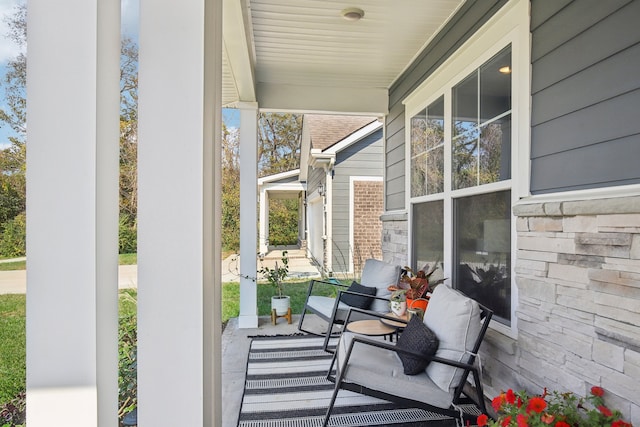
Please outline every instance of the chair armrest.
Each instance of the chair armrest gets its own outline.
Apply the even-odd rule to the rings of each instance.
[[[464,369],[468,369],[472,371],[477,371],[477,367],[475,365],[450,359],[434,356],[428,356],[405,349],[398,348],[396,344],[384,341],[374,340],[365,336],[359,335],[355,335],[347,352],[346,363],[349,359],[352,349],[356,342],[381,348],[392,351],[430,360],[430,361]],[[382,314],[360,309],[354,308],[350,310],[345,323],[348,323],[352,311],[361,313],[382,319],[387,319],[398,322],[398,321],[408,323],[404,320],[392,317],[386,316]]]
[[[316,284],[328,285],[333,287],[337,289],[338,291],[342,289],[341,288],[346,290],[346,289],[350,286],[345,284],[332,282],[321,280],[314,279],[310,282],[307,294],[307,298],[313,294],[313,289]]]
[[[355,307],[350,309],[350,310],[344,323],[349,323],[350,317],[352,313],[360,313],[366,315],[370,317],[374,317],[380,319],[385,319],[390,321],[403,323],[408,324],[408,321],[397,317],[388,316],[386,313],[381,313],[369,310],[366,310]],[[377,297],[369,296],[370,297],[389,301],[388,298],[381,297]]]

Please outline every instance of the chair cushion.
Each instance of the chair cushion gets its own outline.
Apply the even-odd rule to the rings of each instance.
[[[336,298],[314,295],[310,295],[305,306],[328,321],[331,318],[336,300]],[[341,301],[339,301],[336,313],[336,320],[344,321],[351,307],[345,304]]]
[[[477,302],[463,294],[442,284],[435,288],[424,316],[424,323],[435,333],[439,340],[439,344],[436,356],[451,360],[462,361],[469,360],[465,353],[471,351],[480,332],[481,327],[480,308]],[[425,370],[428,375],[443,391],[452,392],[463,374],[464,370],[439,363],[430,363]]]
[[[364,296],[348,294],[342,294],[340,301],[352,307],[362,308],[360,309],[368,310],[374,300],[373,298],[369,298]],[[374,287],[363,286],[355,281],[354,280],[347,290],[349,291],[375,296],[378,290]]]
[[[397,284],[399,280],[401,266],[391,264],[375,259],[367,259],[362,270],[362,275],[360,283],[365,286],[377,288],[376,297],[390,298],[391,292],[387,288],[391,285]],[[374,299],[371,305],[370,310],[378,312],[389,312],[389,305],[388,301]]]
[[[397,341],[396,347],[424,355],[426,357],[420,358],[399,352],[398,355],[403,365],[405,375],[415,375],[424,371],[431,360],[427,359],[436,353],[438,346],[438,339],[434,332],[429,329],[418,316],[413,316]]]
[[[405,375],[403,366],[396,354],[396,352],[360,343],[355,343],[344,377],[342,381],[360,384],[371,389],[380,391],[408,399],[423,400],[437,407],[448,408],[452,401],[452,396],[448,393],[441,390],[429,377],[424,370],[416,375]],[[344,332],[341,336],[337,350],[337,368],[343,370],[347,351],[351,341],[356,335],[350,332]],[[365,337],[369,339],[376,340],[372,337]]]

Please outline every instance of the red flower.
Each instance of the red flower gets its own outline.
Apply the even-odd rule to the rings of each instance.
[[[631,427],[633,426],[629,423],[627,423],[622,420],[615,420],[611,425],[611,427]]]
[[[526,416],[522,414],[518,414],[516,418],[518,427],[528,427],[527,418]]]
[[[529,402],[527,408],[527,413],[531,412],[531,411],[535,412],[540,413],[546,408],[547,404],[545,400],[543,398],[539,397],[534,397],[529,400]]]
[[[558,421],[557,423],[556,421],[555,427],[572,427],[569,424],[564,421]]]
[[[488,416],[485,414],[481,414],[481,415],[477,417],[477,426],[486,426],[488,422]]]
[[[492,406],[495,411],[500,411],[502,407],[505,402],[505,395],[506,394],[502,393],[501,394],[495,397],[492,401]]]
[[[501,427],[508,427],[510,425],[512,417],[511,416],[507,416],[503,421],[501,425],[503,426]]]
[[[601,405],[602,406],[598,406],[598,410],[604,415],[607,417],[611,417],[613,415],[610,409],[605,406]]]
[[[594,387],[591,387],[591,394],[598,397],[602,397],[604,394],[604,389],[600,387],[596,386],[592,386]]]
[[[522,399],[519,396],[517,399],[517,407],[518,409],[522,407],[523,403]]]
[[[515,402],[515,398],[516,398],[515,394],[512,389],[509,389],[506,393],[506,399],[507,403],[513,405]]]

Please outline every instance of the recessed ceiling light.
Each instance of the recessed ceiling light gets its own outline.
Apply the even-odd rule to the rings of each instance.
[[[504,67],[499,68],[499,72],[503,74],[510,74],[512,71],[510,66],[502,66]]]
[[[341,13],[342,17],[347,20],[352,21],[356,21],[361,19],[364,15],[364,11],[361,9],[353,7],[350,8],[342,9]]]

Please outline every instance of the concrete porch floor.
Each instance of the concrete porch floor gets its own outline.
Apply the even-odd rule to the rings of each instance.
[[[237,427],[238,417],[242,401],[248,355],[251,341],[250,337],[258,335],[268,336],[277,335],[290,335],[298,332],[299,315],[294,315],[290,326],[285,319],[281,318],[277,319],[276,325],[272,325],[270,317],[259,317],[258,328],[244,329],[238,329],[238,318],[230,319],[222,335],[222,427]],[[305,326],[307,321],[305,316]]]

